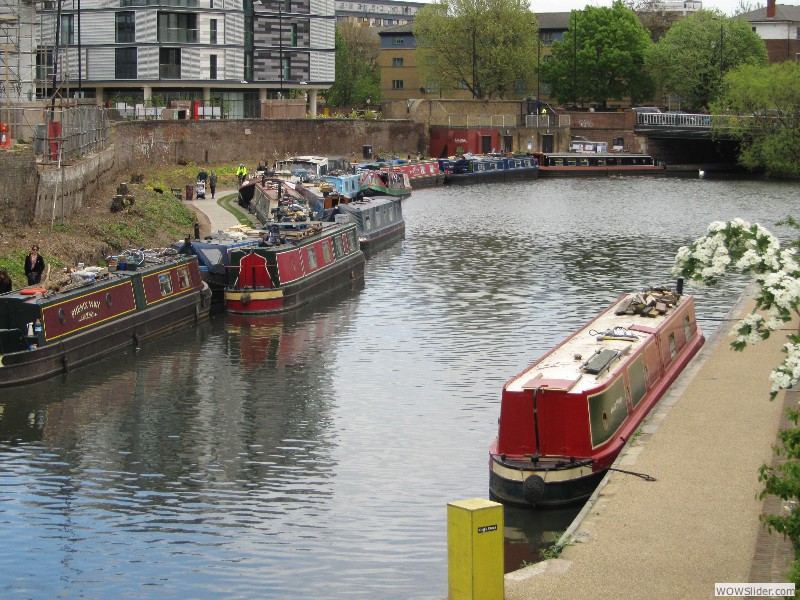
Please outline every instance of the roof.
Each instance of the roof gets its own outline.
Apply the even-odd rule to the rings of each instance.
[[[737,15],[736,18],[741,18],[751,22],[770,22],[781,21],[800,22],[800,6],[790,5],[776,4],[775,9],[775,15],[772,19],[767,17],[767,8],[763,7]]]
[[[539,24],[540,30],[547,30],[551,29],[558,30],[564,30],[568,29],[571,13],[572,12],[560,12],[556,13],[537,13],[536,17]]]

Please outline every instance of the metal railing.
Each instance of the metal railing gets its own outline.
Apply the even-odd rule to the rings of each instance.
[[[558,115],[554,114],[530,114],[525,116],[525,127],[538,129],[559,128],[569,128],[571,124],[571,115],[565,114]]]

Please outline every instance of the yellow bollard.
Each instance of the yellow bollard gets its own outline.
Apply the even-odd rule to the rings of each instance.
[[[447,513],[448,525],[448,544],[449,600],[504,600],[504,515],[502,505],[482,498],[468,500],[448,503]]]

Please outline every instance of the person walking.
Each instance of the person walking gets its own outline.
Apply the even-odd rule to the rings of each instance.
[[[33,285],[39,283],[41,280],[41,276],[45,268],[44,258],[39,253],[39,245],[34,245],[31,251],[27,256],[25,262],[25,273],[28,281],[28,285]]]
[[[211,194],[211,198],[215,200],[215,192],[217,181],[217,174],[213,171],[212,170],[210,177],[209,182]]]
[[[239,185],[240,187],[243,183],[247,175],[247,170],[243,163],[242,162],[236,172],[236,175],[239,181]]]

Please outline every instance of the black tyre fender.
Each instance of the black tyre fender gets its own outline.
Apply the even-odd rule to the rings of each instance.
[[[523,485],[523,498],[534,507],[544,496],[545,488],[545,482],[539,475],[531,475],[524,480]]]

